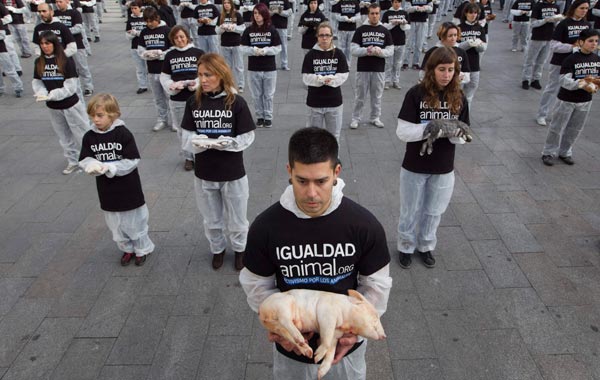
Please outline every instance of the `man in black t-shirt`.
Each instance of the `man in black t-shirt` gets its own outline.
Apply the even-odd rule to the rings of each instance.
[[[34,49],[38,57],[41,53],[39,46],[39,35],[45,31],[51,31],[56,34],[64,49],[67,57],[73,56],[77,51],[77,45],[74,37],[67,26],[66,26],[59,20],[54,18],[54,12],[47,3],[43,3],[37,6],[39,16],[40,16],[42,22],[35,27],[33,33],[33,39],[32,41],[35,45]]]
[[[289,145],[289,162],[287,168],[290,184],[278,202],[260,214],[250,226],[244,262],[246,268],[240,273],[240,282],[246,294],[249,305],[255,312],[264,299],[273,293],[295,289],[311,289],[346,294],[349,289],[355,289],[364,295],[373,305],[380,315],[385,312],[392,282],[389,272],[390,257],[383,228],[374,216],[363,207],[343,196],[344,182],[338,177],[341,169],[338,159],[338,144],[333,135],[324,129],[312,127],[299,130],[292,135]],[[365,360],[366,342],[355,335],[346,334],[338,342],[334,364],[327,376],[331,380],[364,379],[366,375],[366,364]],[[318,365],[293,350],[290,344],[275,334],[269,334],[269,340],[275,342],[273,373],[275,379],[313,379],[317,377]],[[303,331],[309,345],[315,349],[319,335],[311,331]]]
[[[357,29],[352,39],[351,50],[352,55],[358,57],[356,79],[356,90],[351,124],[350,129],[357,129],[360,122],[362,111],[368,94],[371,99],[371,110],[369,122],[379,128],[383,128],[385,124],[380,120],[381,110],[381,102],[385,81],[385,64],[386,58],[394,55],[394,46],[392,36],[389,30],[380,23],[380,6],[376,3],[369,5],[368,22]]]

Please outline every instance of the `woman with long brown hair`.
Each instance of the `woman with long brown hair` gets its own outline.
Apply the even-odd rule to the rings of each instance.
[[[221,44],[221,53],[234,72],[238,90],[241,94],[243,92],[245,83],[244,78],[244,65],[240,46],[241,42],[241,35],[245,29],[244,21],[242,16],[235,8],[233,0],[223,0],[222,9],[216,30],[220,36]]]
[[[230,69],[223,57],[219,54],[209,53],[201,56],[198,61],[198,79],[200,84],[195,94],[187,100],[182,123],[182,148],[195,155],[195,175],[194,182],[197,205],[204,220],[204,231],[213,255],[212,268],[219,269],[223,263],[227,242],[226,233],[235,254],[235,269],[240,270],[243,266],[243,261],[249,224],[247,218],[247,203],[249,195],[248,181],[243,162],[243,151],[251,145],[254,140],[255,125],[250,111],[244,99],[236,93],[236,86]]]
[[[35,98],[37,102],[45,101],[50,112],[51,124],[58,137],[68,163],[62,173],[66,175],[71,173],[78,168],[78,161],[83,136],[90,128],[85,106],[77,94],[79,85],[75,63],[72,57],[67,57],[57,35],[50,31],[41,33],[39,42],[41,54],[34,62],[34,78],[32,84]]]
[[[439,47],[428,58],[422,82],[413,87],[407,92],[399,114],[396,135],[407,144],[400,174],[400,213],[397,245],[401,267],[410,268],[413,253],[417,251],[425,266],[432,267],[436,264],[431,252],[435,249],[437,227],[451,199],[454,183],[454,166],[455,144],[464,142],[463,137],[468,132],[469,116],[468,102],[461,89],[459,76],[460,68],[457,56],[453,49],[448,47]],[[430,127],[436,124],[444,124],[444,135],[436,140],[425,155],[422,146]]]

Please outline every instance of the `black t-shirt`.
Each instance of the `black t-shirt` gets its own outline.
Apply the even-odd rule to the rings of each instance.
[[[383,14],[381,23],[386,24],[392,21],[399,20],[404,20],[408,21],[408,15],[405,11],[401,9],[397,10],[391,8]],[[400,25],[395,25],[390,31],[392,36],[393,44],[396,46],[401,46],[405,45],[406,41],[406,34],[404,30],[402,30]]]
[[[311,49],[317,42],[316,31],[316,27],[322,22],[327,20],[326,16],[318,9],[315,13],[311,13],[308,10],[302,14],[299,22],[298,26],[303,26],[308,27],[306,31],[302,36],[301,49]]]
[[[82,16],[80,12],[75,9],[68,9],[64,11],[56,10],[54,12],[54,17],[57,19],[69,29],[77,25],[83,25]],[[81,33],[78,33],[73,35],[78,49],[85,49],[83,42],[83,37]]]
[[[361,48],[365,48],[369,46],[375,46],[381,48],[382,50],[389,46],[393,45],[392,37],[389,31],[380,24],[375,26],[368,24],[364,24],[357,29],[353,35],[352,42],[358,44]],[[363,56],[358,58],[357,63],[357,72],[385,72],[385,58],[374,56]]]
[[[534,3],[532,0],[516,0],[513,4],[513,5],[511,9],[514,10],[524,11],[528,12],[532,11],[532,10]],[[527,22],[530,20],[530,16],[526,15],[513,15],[513,21],[518,22]]]
[[[253,11],[244,11],[243,14],[243,18],[245,23],[251,23],[252,21]],[[242,0],[241,3],[242,6],[254,6],[258,4],[258,0]]]
[[[461,72],[466,73],[471,71],[470,69],[468,57],[466,51],[454,45],[453,49],[457,55]],[[421,67],[424,69],[428,60],[430,56],[439,46],[434,46],[427,51],[424,56]]]
[[[133,135],[124,125],[119,125],[109,132],[101,133],[91,130],[84,135],[79,160],[90,157],[104,163],[109,163],[126,159],[139,159],[140,157]],[[119,212],[133,210],[145,204],[138,168],[126,175],[110,178],[105,175],[96,176],[96,183],[101,209],[110,212]]]
[[[132,14],[130,14],[127,21],[126,26],[126,31],[132,30],[140,32],[146,27],[146,23],[143,18],[143,14],[137,17]],[[139,36],[135,36],[131,41],[131,49],[137,49],[139,42]]]
[[[58,38],[64,49],[69,43],[76,42],[75,38],[71,33],[68,27],[59,21],[57,20],[51,23],[41,23],[35,26],[33,34],[33,42],[39,46],[40,34],[46,31],[50,31],[54,33]]]
[[[464,8],[471,2],[468,0],[460,4],[456,10],[453,16],[455,18],[461,20],[464,10]],[[478,20],[483,20],[485,17],[485,11],[484,7],[481,3],[477,2],[478,8],[479,6]]]
[[[486,36],[482,26],[480,24],[476,23],[473,25],[463,22],[460,26],[461,33],[459,42],[466,41],[475,40],[478,38],[484,42],[487,42]],[[470,70],[472,72],[476,72],[480,71],[479,53],[476,48],[470,48],[466,49],[466,51],[468,58]]]
[[[13,20],[11,24],[16,25],[24,24],[24,18],[22,13],[14,13],[9,11],[10,15],[11,15]],[[21,0],[6,0],[5,3],[6,6],[11,6],[18,9],[23,8],[25,7],[23,1]]]
[[[241,44],[245,46],[256,47],[261,48],[281,45],[279,34],[275,28],[271,24],[271,27],[265,31],[260,30],[252,25],[245,29],[242,37]],[[276,63],[275,56],[272,55],[258,56],[249,55],[248,58],[248,71],[276,71]]]
[[[415,173],[432,174],[445,174],[453,171],[454,167],[455,145],[450,142],[448,138],[440,138],[435,141],[433,145],[433,152],[429,155],[420,156],[420,151],[423,141],[409,142],[407,144],[402,167],[407,170]],[[457,119],[469,124],[469,115],[468,104],[465,96],[463,95],[463,106],[459,114],[452,114],[448,107],[442,100],[442,94],[440,94],[441,106],[439,110],[435,110],[428,107],[424,100],[425,96],[425,92],[422,84],[418,84],[411,88],[405,96],[398,118],[411,123],[420,124],[425,124],[432,120],[441,119]]]
[[[276,13],[271,16],[272,24],[276,29],[287,29],[288,19]],[[282,6],[283,10],[287,10],[291,8],[291,6],[288,0],[267,0],[263,2],[269,7],[275,7]]]
[[[540,20],[560,14],[560,9],[555,3],[551,3],[547,1],[543,1],[535,4],[532,11],[532,19]],[[554,23],[550,22],[545,22],[541,27],[532,28],[531,35],[531,40],[542,41],[551,41],[554,29]]]
[[[199,57],[205,53],[203,50],[192,47],[184,51],[181,51],[177,49],[170,50],[165,56],[162,68],[162,72],[170,76],[173,81],[193,80],[198,77],[198,70],[197,66]],[[170,99],[174,101],[185,101],[195,92],[188,90],[187,87],[175,95],[171,95]]]
[[[355,16],[360,13],[360,8],[358,0],[341,0],[336,4],[332,7],[332,11],[341,15],[351,18]],[[356,31],[356,23],[348,22],[341,22],[341,20],[338,24],[338,30],[343,31]]]
[[[577,40],[581,32],[591,27],[590,23],[582,19],[582,20],[577,21],[571,18],[567,18],[558,23],[558,24],[555,28],[553,34],[552,39],[567,44],[574,44]],[[566,57],[568,57],[571,53],[558,53],[554,52],[549,63],[560,66]]]
[[[75,63],[73,58],[69,57],[64,68],[64,72],[60,72],[59,68],[54,57],[50,58],[45,58],[44,72],[40,76],[37,70],[37,63],[41,58],[38,57],[34,63],[34,78],[42,81],[47,91],[49,92],[55,89],[62,88],[66,79],[74,78],[78,77]],[[64,99],[56,101],[47,101],[46,104],[50,109],[66,109],[71,107],[77,103],[79,99],[76,93]]]
[[[390,0],[380,0],[379,3],[381,12],[384,12],[392,8],[392,1]]]
[[[334,75],[338,73],[349,73],[347,61],[343,52],[336,48],[332,51],[325,51],[312,49],[305,55],[302,68],[302,74]],[[341,87],[324,86],[318,87],[309,86],[306,103],[310,107],[320,108],[323,107],[337,107],[343,104]]]
[[[170,31],[169,27],[165,25],[161,25],[154,29],[151,29],[147,27],[142,30],[139,37],[139,46],[143,47],[147,50],[160,50],[164,51],[168,50],[171,46],[168,36]],[[154,74],[159,74],[162,70],[163,60],[146,60],[148,72]]]
[[[194,13],[194,18],[196,19],[207,18],[212,19],[217,18],[220,14],[219,9],[213,4],[208,3],[204,4],[200,4],[195,8]],[[215,25],[202,24],[198,24],[198,35],[202,36],[209,35],[216,35]]]
[[[594,29],[600,30],[600,17],[598,16],[593,16],[594,18]],[[596,2],[596,3],[593,9],[597,9],[596,10],[600,9],[600,2]],[[591,14],[591,9],[590,12]],[[589,17],[588,18],[589,20]]]
[[[3,18],[8,15],[9,15],[9,12],[7,8],[1,3],[0,4],[0,19]],[[6,46],[4,40],[0,40],[0,53],[4,53],[7,52]],[[0,20],[0,30],[4,30],[8,29],[8,25],[3,25],[3,22]]]
[[[239,46],[241,43],[241,34],[239,33],[226,31],[221,34],[221,46],[229,47],[234,46]],[[223,21],[221,15],[219,18],[218,25],[221,25],[223,23],[228,24],[243,25],[244,21],[240,13],[235,11],[235,21],[230,17],[225,17]]]
[[[231,109],[227,110],[225,106],[225,97],[211,98],[203,93],[201,101],[201,107],[198,107],[194,95],[187,100],[181,127],[184,129],[216,139],[221,135],[235,137],[251,131],[256,128],[250,111],[244,99],[237,95]],[[220,182],[238,180],[246,174],[243,162],[243,152],[222,151],[210,149],[195,155],[195,174],[197,178],[209,181]]]
[[[578,80],[590,76],[598,78],[600,75],[600,57],[596,54],[593,53],[587,54],[580,52],[576,52],[567,57],[563,62],[560,72],[561,75],[571,73],[574,80]],[[574,103],[578,103],[587,102],[592,100],[592,96],[593,95],[582,89],[570,90],[561,87],[558,94],[558,98],[561,100]]]
[[[194,9],[192,9],[187,6],[183,7],[182,7],[180,15],[181,18],[194,18]],[[198,0],[180,0],[180,5],[190,4],[196,5],[198,4]]]
[[[425,12],[414,12],[409,14],[409,19],[411,23],[414,22],[427,22],[429,13]],[[415,6],[428,6],[426,5],[432,6],[432,0],[412,0],[407,2],[409,3],[408,7]]]
[[[368,15],[368,5],[366,6],[360,6],[360,14],[364,16]],[[359,2],[366,3],[375,3],[378,1],[376,0],[362,0]]]

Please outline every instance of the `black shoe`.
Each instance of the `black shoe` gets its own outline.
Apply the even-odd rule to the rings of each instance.
[[[217,270],[218,269],[223,265],[224,260],[224,256],[226,251],[224,249],[224,251],[218,254],[213,254],[212,265],[213,269]]]
[[[146,260],[148,255],[143,255],[145,256],[139,256],[141,257],[136,256],[135,259],[135,264],[136,266],[140,266],[144,265],[144,264]]]
[[[419,255],[424,265],[429,268],[433,268],[435,265],[435,260],[432,255],[431,252],[431,251],[422,252],[418,251],[419,253]]]
[[[256,123],[256,127],[258,128],[262,128],[264,125],[264,119],[260,118],[258,118]]]
[[[27,59],[25,58],[29,58],[33,55],[27,53],[23,53],[21,56],[21,58]]]
[[[146,88],[138,88],[136,92],[136,94],[141,94],[146,92],[149,90]]]
[[[539,80],[535,80],[533,81],[532,81],[530,86],[535,89],[541,90],[542,88],[541,84],[540,84]]]
[[[88,97],[92,95],[93,94],[93,90],[91,90],[87,89],[88,90],[85,90],[83,95],[85,96],[83,97]]]
[[[272,120],[265,119],[264,122],[264,128],[271,128],[272,126]]]
[[[94,43],[96,43],[100,42],[100,39],[97,35],[94,39]]]
[[[242,270],[244,267],[243,259],[245,254],[245,252],[235,252],[235,256],[234,265],[235,269],[238,271]]]
[[[530,86],[528,81],[524,80],[526,81],[522,81],[522,87],[524,90],[528,90]]]
[[[87,39],[89,43],[90,41],[91,43],[92,39],[88,37]]]
[[[568,165],[574,165],[574,161],[571,156],[567,156],[563,157],[564,156],[559,156],[560,161],[561,160]]]
[[[408,70],[408,64],[404,64],[401,66],[401,70],[404,71]]]
[[[98,20],[99,24],[102,24],[102,20]]]
[[[132,253],[125,252],[122,257],[120,261],[121,265],[124,266],[125,266],[129,265],[132,259],[135,255],[136,254]]]
[[[402,268],[406,269],[410,268],[412,261],[412,255],[407,253],[399,252],[399,263]]]
[[[550,155],[543,155],[542,158],[543,164],[547,166],[553,166],[553,157]]]
[[[420,70],[420,66],[417,64],[413,64],[412,67],[413,70]]]
[[[194,169],[194,161],[186,159],[184,165],[184,170],[186,171],[190,171]]]

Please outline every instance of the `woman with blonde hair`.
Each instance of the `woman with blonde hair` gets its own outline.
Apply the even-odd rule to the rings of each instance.
[[[199,86],[194,95],[187,100],[182,123],[182,148],[195,155],[195,175],[194,182],[197,205],[204,220],[204,231],[208,241],[212,255],[212,267],[216,270],[222,266],[227,244],[226,233],[235,254],[235,267],[238,271],[243,268],[243,261],[249,224],[247,218],[247,203],[249,195],[249,188],[243,160],[243,151],[251,145],[254,140],[255,125],[250,111],[244,99],[236,93],[234,80],[230,69],[223,57],[217,54],[211,53],[201,56],[198,62],[198,74]]]
[[[242,16],[235,8],[232,0],[223,0],[222,9],[217,25],[216,32],[221,36],[221,53],[231,68],[234,72],[238,90],[241,94],[243,92],[245,83],[244,78],[244,65],[240,46],[241,42],[241,35],[245,29],[244,21]]]
[[[410,268],[413,253],[417,251],[425,267],[433,267],[436,263],[431,253],[435,248],[437,240],[436,235],[438,225],[451,199],[454,183],[454,166],[455,144],[468,140],[469,109],[467,100],[460,86],[458,57],[451,47],[439,47],[431,55],[427,61],[423,80],[407,92],[398,117],[397,136],[407,144],[400,174],[400,213],[397,246],[401,268]],[[428,134],[436,126],[442,125],[443,136],[434,141],[425,152],[423,148]]]

